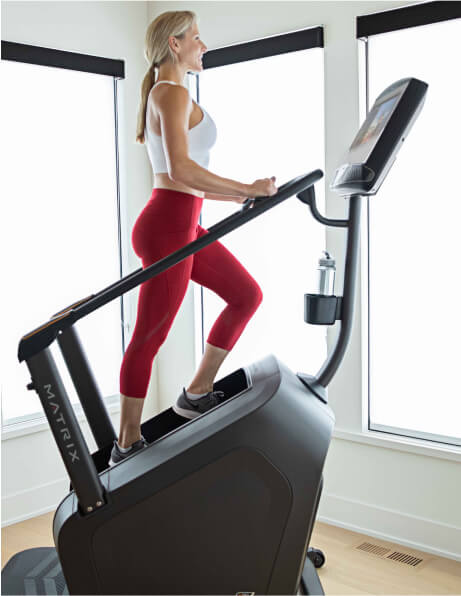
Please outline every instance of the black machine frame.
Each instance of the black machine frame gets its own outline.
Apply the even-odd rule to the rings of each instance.
[[[248,198],[240,210],[214,225],[203,236],[148,267],[141,268],[104,289],[59,311],[47,322],[24,336],[19,343],[18,359],[27,363],[32,379],[27,388],[37,391],[74,490],[59,505],[52,525],[55,541],[70,589],[75,593],[128,593],[132,585],[121,583],[127,578],[111,574],[118,551],[108,552],[107,546],[119,538],[121,525],[132,541],[150,519],[153,531],[166,520],[158,518],[174,504],[174,494],[167,490],[182,478],[183,469],[193,462],[186,485],[177,493],[196,500],[194,514],[201,510],[208,537],[213,535],[218,517],[228,535],[232,535],[228,559],[237,559],[235,567],[224,567],[215,579],[208,569],[204,579],[197,574],[195,587],[202,593],[222,585],[222,577],[244,568],[248,561],[235,549],[243,537],[235,532],[235,518],[243,516],[239,498],[232,499],[234,517],[222,518],[219,498],[209,502],[193,495],[202,494],[204,482],[216,487],[216,474],[221,475],[219,485],[226,495],[246,484],[245,507],[256,520],[265,496],[260,486],[270,487],[271,515],[259,517],[258,526],[248,540],[268,532],[274,539],[252,545],[257,555],[248,571],[253,578],[261,560],[270,562],[254,581],[261,588],[270,575],[270,593],[324,593],[314,567],[320,567],[325,560],[322,552],[308,547],[323,485],[322,471],[334,424],[334,414],[327,404],[327,387],[343,360],[352,330],[358,265],[362,197],[375,195],[422,107],[428,84],[408,77],[391,85],[376,101],[397,88],[399,92],[400,119],[388,112],[386,126],[395,131],[392,135],[381,134],[380,158],[373,161],[373,151],[360,165],[354,162],[355,155],[349,151],[347,164],[339,168],[331,188],[349,199],[348,218],[339,220],[323,217],[316,207],[314,184],[324,176],[320,169],[297,177],[281,186],[273,197]],[[152,447],[161,438],[169,447],[138,454],[129,465],[98,476],[107,468],[109,450],[117,437],[73,324],[87,315],[294,195],[309,208],[314,218],[323,225],[347,229],[343,295],[305,294],[305,322],[330,326],[340,320],[340,331],[334,348],[316,375],[295,374],[271,356],[214,383],[217,389],[232,389],[226,411],[218,407],[193,421],[171,420],[171,408],[143,424]],[[99,450],[91,456],[49,347],[56,339]],[[184,593],[191,585],[183,584],[183,592],[175,592],[169,573],[150,576],[150,556],[129,559],[141,581],[141,593],[151,593],[153,578],[158,584],[158,593]],[[171,509],[161,547],[165,550],[169,569],[174,567],[179,546],[175,537],[184,533],[184,519],[176,513],[184,508]],[[211,436],[224,450],[221,456],[209,462],[215,455],[206,442]],[[219,533],[206,543],[210,557],[223,536]],[[98,574],[93,567],[93,548],[98,552]],[[139,481],[132,492],[123,490],[136,477]],[[23,563],[28,565],[34,552],[24,551]],[[191,538],[195,544],[197,526],[188,526]],[[267,544],[277,551],[276,560],[270,552],[262,554]],[[253,396],[248,400],[234,400],[247,391]],[[183,424],[189,430],[180,436],[174,432]],[[274,447],[274,423],[281,429]],[[249,576],[241,575],[239,581],[246,583]],[[236,439],[238,432],[243,439],[237,446]],[[272,464],[263,454],[271,452]],[[369,172],[364,187],[363,171]],[[174,457],[183,456],[179,467]],[[164,549],[169,533],[172,542]],[[354,143],[361,143],[360,130]],[[244,470],[240,478],[231,474]],[[266,479],[258,486],[256,478]],[[164,551],[156,551],[160,560]],[[16,564],[12,558],[10,571]]]
[[[98,473],[106,466],[98,460],[117,437],[74,325],[80,319],[140,284],[167,269],[233,230],[296,194],[300,201],[308,205],[314,218],[324,225],[346,228],[348,232],[343,297],[305,295],[305,321],[316,324],[332,324],[338,319],[342,324],[336,346],[316,377],[299,372],[297,376],[308,389],[323,402],[327,403],[327,386],[343,359],[352,328],[360,232],[361,196],[350,197],[349,219],[345,220],[328,219],[320,214],[316,206],[314,184],[324,176],[322,170],[315,170],[306,175],[300,176],[281,186],[273,197],[247,199],[240,210],[209,228],[207,234],[146,268],[141,268],[97,293],[75,303],[53,315],[49,321],[24,336],[19,343],[18,359],[27,363],[32,379],[26,388],[37,391],[71,482],[77,501],[77,508],[81,516],[88,516],[112,502]],[[57,341],[99,450],[91,456],[49,347],[53,340]],[[324,565],[324,553],[310,546],[306,551],[298,588],[305,594],[324,594],[315,568]],[[323,484],[321,476],[313,513],[315,520]],[[325,299],[327,312],[334,311],[334,317],[329,323],[325,321]],[[177,430],[175,422],[170,432]]]
[[[346,256],[344,293],[343,297],[331,297],[334,301],[335,320],[341,320],[341,329],[335,348],[316,377],[298,372],[300,380],[326,403],[326,388],[342,361],[352,329],[360,228],[360,196],[351,196],[348,220],[335,220],[322,217],[316,208],[314,184],[324,176],[322,170],[315,170],[308,174],[298,177],[283,185],[273,197],[247,200],[242,209],[209,228],[207,234],[144,269],[139,269],[95,294],[70,305],[52,316],[50,320],[24,336],[19,343],[18,358],[20,362],[25,361],[29,369],[32,381],[26,387],[37,392],[78,500],[81,513],[85,515],[104,505],[106,501],[105,491],[82,433],[49,346],[53,341],[57,341],[95,440],[100,449],[114,441],[117,437],[83,348],[74,325],[78,320],[149,279],[171,267],[211,243],[296,194],[302,202],[308,204],[314,217],[322,224],[348,229]]]

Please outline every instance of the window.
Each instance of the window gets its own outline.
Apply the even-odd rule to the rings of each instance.
[[[123,77],[123,62],[6,42],[2,42],[3,107],[2,112],[3,150],[2,161],[4,165],[1,242],[3,289],[1,299],[2,325],[1,372],[2,425],[45,417],[37,394],[26,389],[30,376],[26,363],[18,363],[17,352],[21,337],[45,323],[53,314],[71,304],[104,288],[121,276],[115,104],[117,78]],[[118,372],[123,354],[121,315],[121,302],[113,301],[110,305],[77,323],[77,329],[103,395],[107,397],[118,393]],[[57,344],[53,342],[51,349],[72,403],[78,403],[78,398]]]
[[[217,123],[218,140],[211,154],[209,169],[218,175],[247,183],[275,175],[277,187],[293,178],[319,168],[324,170],[324,117],[323,28],[314,28],[211,51],[205,54],[205,69],[199,78],[199,100]],[[326,357],[326,328],[307,325],[304,321],[304,293],[316,291],[316,267],[325,245],[325,230],[311,216],[309,208],[294,196],[280,205],[225,236],[220,240],[258,282],[263,292],[263,301],[219,371],[219,378],[272,353],[293,370],[316,373]],[[201,355],[209,331],[225,305],[224,301],[211,291],[195,285],[195,302],[198,306],[197,355]],[[200,225],[207,228],[242,207],[238,203],[204,200]],[[324,206],[323,180],[316,188],[319,205]]]
[[[461,393],[458,380],[460,321],[458,314],[458,264],[461,256],[458,223],[461,217],[461,206],[456,181],[459,158],[461,78],[459,74],[459,58],[461,54],[461,24],[459,4],[433,2],[373,15],[360,19],[358,36],[366,39],[368,60],[367,72],[370,106],[378,94],[393,81],[410,76],[421,79],[429,85],[425,105],[378,196],[369,201],[369,429],[457,445],[461,445]]]

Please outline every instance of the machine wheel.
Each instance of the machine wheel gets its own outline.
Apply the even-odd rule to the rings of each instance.
[[[319,568],[323,566],[326,560],[325,556],[321,550],[313,548],[309,548],[307,554],[308,558],[310,559],[313,564],[315,568]]]

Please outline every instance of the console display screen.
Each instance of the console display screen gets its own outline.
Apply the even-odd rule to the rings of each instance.
[[[401,96],[399,92],[379,104],[374,106],[358,133],[349,150],[362,149],[356,152],[361,154],[361,161],[365,161],[367,158],[385,126],[393,109]],[[364,155],[361,153],[367,153]]]

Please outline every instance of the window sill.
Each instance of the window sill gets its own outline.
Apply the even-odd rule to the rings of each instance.
[[[382,433],[374,431],[355,432],[341,429],[335,429],[333,433],[333,438],[397,450],[456,462],[461,463],[461,448],[440,443],[432,442],[416,439],[403,437],[386,433]]]
[[[42,417],[35,419],[8,425],[2,428],[2,432],[1,441],[4,441],[39,432],[47,431],[52,432],[45,416],[43,415]],[[120,412],[120,406],[119,399],[104,403],[109,414],[110,415]],[[83,422],[87,422],[83,410],[80,405],[79,408],[75,407],[74,410],[77,420],[80,424]]]
[[[335,429],[333,433],[333,438],[397,450],[461,463],[461,448],[447,446],[446,444],[436,443],[429,444],[423,440],[414,439],[372,431],[365,431],[361,433],[339,429]],[[2,442],[11,439],[39,432],[50,431],[49,425],[46,419],[43,417],[36,420],[10,425],[3,429],[1,438]],[[106,405],[109,415],[120,413],[120,404],[116,402]],[[77,419],[79,423],[86,422],[86,418],[82,410],[76,413]]]

